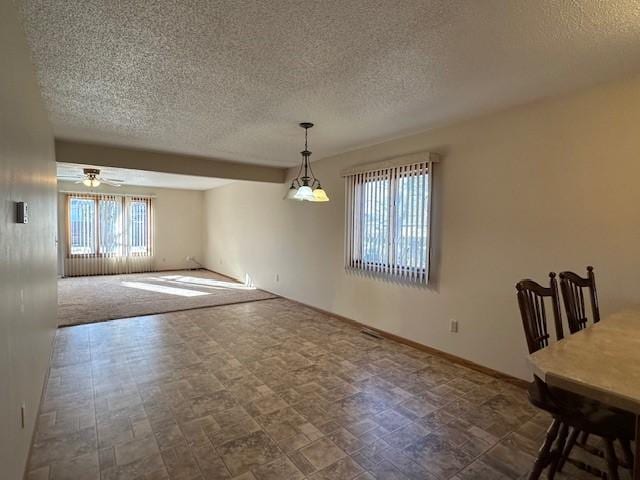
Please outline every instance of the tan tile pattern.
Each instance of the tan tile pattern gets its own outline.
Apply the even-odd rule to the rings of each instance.
[[[516,479],[525,477],[549,420],[530,406],[523,390],[486,375],[392,341],[368,338],[349,325],[283,298],[250,303],[157,315],[61,329],[57,333],[51,370],[39,416],[29,468],[29,479],[178,479],[295,480],[442,479]]]

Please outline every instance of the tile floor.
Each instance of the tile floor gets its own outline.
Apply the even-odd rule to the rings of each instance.
[[[226,479],[247,480],[348,479],[493,480],[525,478],[550,418],[529,406],[524,390],[440,358],[391,341],[368,338],[349,325],[281,298],[265,301],[164,314],[61,329],[57,334],[50,375],[40,412],[29,467],[28,479]]]

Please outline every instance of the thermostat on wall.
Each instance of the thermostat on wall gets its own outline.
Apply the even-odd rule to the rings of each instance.
[[[18,202],[16,203],[17,211],[17,223],[26,224],[28,223],[28,207],[26,203],[24,202]]]

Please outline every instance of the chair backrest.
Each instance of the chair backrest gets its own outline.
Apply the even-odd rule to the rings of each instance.
[[[600,318],[595,279],[592,266],[587,266],[587,278],[581,277],[575,273],[566,271],[559,274],[560,280],[560,284],[567,317],[568,324],[571,334],[583,329],[587,326],[588,322],[584,300],[584,289],[588,289],[590,297],[593,322],[595,323],[599,322]]]
[[[521,281],[516,284],[517,296],[524,329],[528,347],[530,353],[537,351],[549,345],[549,340],[550,336],[548,331],[545,299],[551,298],[553,319],[556,332],[556,339],[559,340],[563,338],[562,322],[561,318],[557,285],[556,274],[552,271],[549,275],[550,279],[550,287],[545,287],[530,279],[526,279]]]

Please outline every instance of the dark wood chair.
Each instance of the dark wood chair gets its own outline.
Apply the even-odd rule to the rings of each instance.
[[[589,322],[585,302],[585,290],[588,290],[591,308],[591,317],[594,324],[600,322],[600,315],[594,270],[592,266],[587,266],[587,276],[583,277],[571,271],[564,271],[559,274],[561,290],[569,329],[571,334],[575,333],[587,327]],[[593,453],[598,454],[594,449],[590,449],[587,444],[589,433],[573,430],[569,436],[565,449],[569,452],[576,443]],[[620,439],[625,457],[625,464],[633,461],[629,440],[625,438]],[[566,457],[565,454],[559,464],[559,471]]]
[[[571,334],[575,333],[585,328],[588,324],[588,320],[584,301],[585,295],[583,290],[588,289],[591,302],[593,323],[597,323],[600,319],[595,282],[595,278],[592,266],[587,266],[587,277],[584,278],[573,272],[565,271],[560,273],[560,287],[562,294],[569,329]],[[587,447],[588,435],[584,432],[580,433],[572,432],[567,443],[567,448],[572,447],[576,442],[583,447]],[[562,469],[563,460],[560,464],[560,469]]]
[[[633,421],[623,412],[618,412],[604,408],[577,395],[558,389],[548,387],[544,381],[534,375],[534,380],[530,385],[528,392],[530,401],[533,405],[546,411],[552,415],[553,419],[528,479],[537,480],[545,468],[549,467],[548,478],[552,480],[564,459],[568,458],[575,441],[570,445],[566,442],[570,428],[573,432],[584,432],[602,437],[605,443],[604,455],[607,463],[608,475],[584,464],[575,463],[581,468],[604,478],[618,480],[618,463],[613,444],[617,438],[633,438]],[[563,333],[556,274],[551,272],[549,287],[545,287],[530,279],[522,280],[516,284],[518,302],[529,352],[533,353],[548,346],[551,338],[548,327],[546,302],[550,300],[556,340],[563,339]]]
[[[550,299],[555,330],[556,340],[563,339],[563,334],[558,297],[556,276],[553,272],[549,274],[550,280],[550,287],[545,287],[530,279],[522,280],[516,284],[517,297],[528,349],[530,354],[547,347],[551,338],[548,327],[546,301]],[[546,411],[552,415],[553,421],[548,429],[543,443],[539,450],[537,458],[529,476],[529,480],[537,480],[547,466],[551,466],[548,477],[553,480],[557,468],[567,433],[567,426],[562,422],[561,411],[553,401],[550,393],[545,383],[535,375],[533,380],[528,389],[529,401],[536,407]],[[554,443],[557,439],[559,446],[552,450]]]
[[[595,284],[595,278],[592,266],[588,266],[586,279],[573,272],[565,271],[560,273],[560,286],[566,313],[568,326],[571,334],[575,333],[585,328],[588,324],[584,299],[584,289],[588,289],[591,302],[593,323],[599,322],[599,309],[597,299],[597,294]],[[570,434],[567,444],[567,448],[571,448],[576,443],[584,447],[587,445],[588,435],[584,432],[574,432]],[[563,460],[558,468],[562,469]]]
[[[552,272],[549,274],[550,280],[550,287],[544,287],[533,280],[527,279],[521,281],[516,284],[517,297],[528,347],[529,353],[533,353],[549,345],[550,336],[548,331],[545,298],[551,298],[552,312],[555,330],[556,340],[562,339],[564,335],[562,326],[557,287],[556,274]]]
[[[560,286],[566,313],[568,326],[571,333],[575,333],[585,328],[588,324],[588,318],[585,306],[585,294],[584,290],[588,290],[590,299],[593,324],[599,322],[600,318],[595,278],[592,266],[587,266],[587,277],[584,278],[573,272],[566,271],[559,274],[560,280]]]

